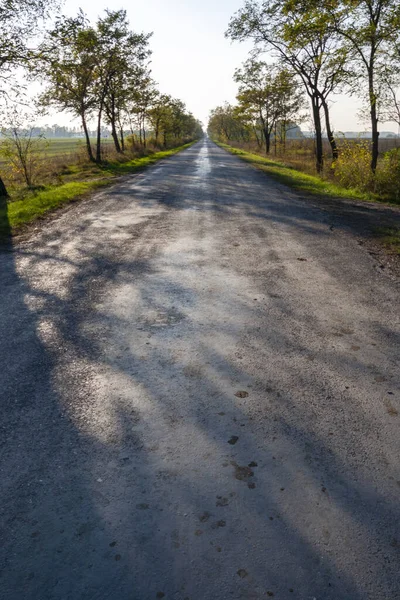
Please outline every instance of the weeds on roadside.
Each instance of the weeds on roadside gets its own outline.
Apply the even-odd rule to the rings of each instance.
[[[279,156],[279,149],[276,157],[272,153],[267,157],[252,144],[238,143],[234,144],[235,153],[241,152],[245,159],[274,175],[283,182],[296,188],[316,194],[350,198],[364,200],[400,203],[400,148],[387,149],[379,158],[377,170],[374,174],[371,169],[371,146],[369,140],[340,140],[338,160],[332,162],[326,159],[324,171],[321,175],[316,175],[310,140],[293,140],[289,145],[287,153]],[[221,144],[229,149],[233,147]],[[389,148],[386,143],[383,147]]]

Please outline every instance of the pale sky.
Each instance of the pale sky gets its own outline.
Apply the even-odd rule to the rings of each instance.
[[[66,0],[63,12],[73,16],[81,7],[92,21],[108,7],[114,9],[123,8],[127,10],[132,29],[136,31],[153,32],[150,44],[153,51],[151,68],[153,77],[158,83],[161,91],[183,100],[191,112],[206,125],[210,109],[226,101],[235,102],[236,86],[232,78],[234,71],[247,57],[251,44],[232,43],[224,37],[230,18],[243,4],[245,0],[130,0],[95,0]],[[360,130],[368,128],[357,120],[358,100],[339,97],[332,106],[332,120],[335,131]],[[381,129],[396,130],[394,124],[385,124]],[[60,115],[57,121],[66,125],[66,121]],[[309,129],[308,125],[304,125],[302,129]]]

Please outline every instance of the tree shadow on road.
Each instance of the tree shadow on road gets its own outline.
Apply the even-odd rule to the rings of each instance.
[[[199,226],[195,247],[162,247],[177,234],[175,221],[161,216],[131,227],[125,243],[105,221],[90,240],[76,226],[71,237],[50,230],[43,245],[26,244],[1,255],[0,285],[3,309],[0,313],[3,415],[2,494],[4,544],[1,550],[2,595],[5,599],[60,600],[144,600],[155,598],[206,600],[233,598],[323,598],[327,600],[364,600],[371,593],[361,574],[374,573],[374,598],[397,597],[399,507],[395,500],[393,439],[378,436],[390,428],[391,418],[382,402],[370,414],[361,397],[371,386],[368,377],[377,378],[378,396],[395,381],[370,367],[376,354],[350,350],[357,343],[332,299],[329,309],[338,320],[337,329],[328,332],[333,343],[326,343],[324,310],[303,310],[297,294],[285,295],[285,266],[269,247],[265,222],[279,221],[279,207],[267,218],[257,217],[260,207],[257,193],[244,206],[236,202],[219,209],[205,191],[196,208],[213,222],[219,238],[214,261],[225,268],[225,279],[204,254],[205,225]],[[286,205],[281,223],[313,232],[322,245],[327,234],[313,218],[289,213]],[[250,275],[242,273],[227,239],[248,243],[247,252],[256,256]],[[163,190],[156,198],[143,188],[143,208],[166,202]],[[377,320],[368,327],[370,336],[388,335]],[[237,211],[252,215],[257,225],[249,229]],[[368,447],[373,438],[382,455],[372,457]],[[118,215],[131,200],[120,193]],[[348,291],[353,305],[361,302],[356,291]],[[328,283],[338,275],[327,263]],[[292,255],[289,265],[304,268]],[[185,211],[185,204],[171,205],[177,211]],[[233,263],[227,267],[225,253]]]

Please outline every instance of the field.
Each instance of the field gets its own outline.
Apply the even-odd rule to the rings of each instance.
[[[47,140],[48,145],[46,149],[46,155],[48,158],[61,157],[71,158],[73,156],[79,155],[85,152],[85,140],[82,138],[51,138]],[[102,142],[104,147],[111,146],[112,148],[112,138],[105,138]],[[0,168],[6,164],[5,160],[0,154]],[[94,149],[95,145],[95,139],[91,140]]]

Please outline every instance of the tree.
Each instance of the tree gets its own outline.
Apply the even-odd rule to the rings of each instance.
[[[0,9],[0,28],[2,33],[0,40],[0,96],[7,96],[7,86],[12,86],[17,93],[21,91],[21,85],[12,79],[14,69],[22,66],[26,66],[31,54],[28,44],[38,33],[41,21],[47,17],[54,10],[58,8],[58,0],[3,0]],[[4,181],[0,178],[0,196],[8,196]]]
[[[274,129],[276,133],[278,121],[280,121],[282,134],[285,127],[297,117],[303,103],[303,98],[292,72],[284,68],[251,59],[244,64],[242,69],[236,70],[234,77],[239,84],[239,93],[237,97],[242,114],[252,115],[256,121],[254,125],[255,132],[260,125],[265,145],[266,154],[270,153],[271,139]]]
[[[62,111],[67,111],[80,118],[85,136],[87,151],[90,160],[95,161],[90,140],[87,122],[96,105],[95,87],[96,79],[96,46],[97,40],[95,30],[89,26],[86,16],[80,11],[76,18],[60,18],[41,47],[37,69],[38,76],[45,79],[49,84],[46,90],[41,96],[40,101],[43,106],[53,106]]]
[[[33,117],[15,107],[9,112],[7,119],[7,126],[2,128],[1,133],[3,137],[0,148],[0,152],[6,160],[13,172],[23,177],[27,186],[30,187],[34,184],[35,179],[41,168],[47,143],[43,135],[37,136],[33,125],[29,125],[29,122]]]
[[[321,110],[324,111],[327,130],[333,157],[337,156],[337,149],[330,123],[328,98],[343,82],[345,57],[331,26],[329,20],[321,18],[316,8],[308,6],[307,2],[297,2],[293,0],[279,1],[269,0],[259,3],[254,0],[247,0],[244,7],[232,18],[226,35],[234,40],[252,39],[260,51],[270,50],[289,68],[293,69],[303,83],[311,104],[316,140],[316,166],[318,173],[323,169],[323,152]]]
[[[384,90],[381,99],[381,108],[383,116],[383,120],[395,122],[400,129],[400,94],[399,90],[400,86],[400,59],[399,62],[384,71],[383,76],[383,80]],[[399,60],[400,58],[400,52],[399,54]]]
[[[245,63],[243,68],[236,70],[234,77],[235,81],[239,84],[239,93],[237,97],[240,106],[253,113],[261,128],[265,144],[265,150],[267,154],[270,152],[270,141],[272,132],[278,117],[278,98],[277,91],[274,85],[274,67],[262,62],[255,61],[250,59]]]
[[[248,128],[248,120],[253,118],[253,116],[246,115],[246,118],[238,111],[237,107],[234,107],[226,102],[223,106],[219,106],[211,111],[209,120],[208,129],[209,135],[223,141],[228,141],[240,139],[243,135],[243,130]]]
[[[145,148],[147,144],[146,131],[146,124],[153,104],[158,95],[155,85],[148,73],[144,70],[136,85],[131,91],[130,98],[127,105],[127,109],[131,126],[131,130],[133,134],[133,124],[139,132],[139,144]]]
[[[276,85],[278,92],[278,101],[279,105],[278,112],[278,118],[275,129],[275,149],[277,143],[278,137],[283,146],[284,152],[286,148],[286,141],[288,132],[296,128],[305,118],[305,113],[306,105],[303,91],[294,73],[290,70],[282,67],[278,72],[276,80]]]
[[[400,22],[400,3],[396,0],[343,0],[335,2],[331,0],[323,0],[336,31],[346,40],[353,52],[355,63],[359,70],[359,81],[363,84],[366,80],[367,94],[370,114],[372,134],[372,147],[371,168],[374,173],[376,169],[379,152],[379,133],[378,129],[379,115],[378,107],[380,82],[384,68],[385,63],[390,56],[390,48],[398,41]]]
[[[161,94],[157,92],[154,96],[151,106],[146,113],[154,132],[155,144],[158,145],[160,135],[167,127],[168,118],[172,101],[172,97],[165,94]]]
[[[96,71],[97,127],[96,161],[101,162],[101,124],[104,109],[110,124],[116,150],[120,151],[117,132],[117,124],[126,99],[127,90],[131,90],[134,85],[134,78],[143,67],[143,63],[148,59],[150,52],[148,48],[148,44],[151,34],[137,34],[129,30],[129,23],[125,10],[111,11],[107,9],[105,18],[100,18],[96,25],[97,44],[96,48],[97,60]]]

